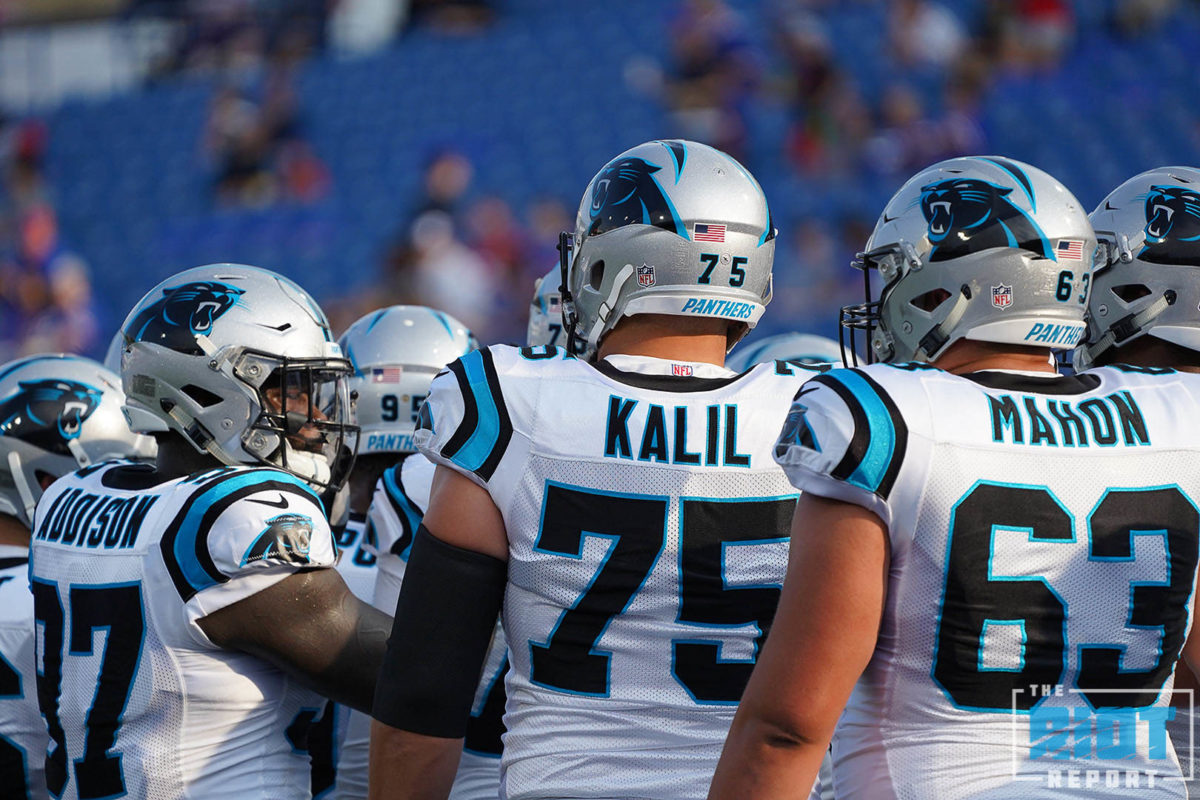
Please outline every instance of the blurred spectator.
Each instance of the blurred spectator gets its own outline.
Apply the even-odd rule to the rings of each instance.
[[[15,355],[39,352],[61,352],[92,353],[99,345],[99,326],[86,265],[79,256],[61,246],[55,213],[48,205],[41,205],[27,211],[20,223],[17,245],[13,258],[7,263],[0,264],[0,310],[8,318],[0,333],[17,340]]]
[[[216,165],[216,190],[218,201],[223,205],[267,205],[273,198],[273,189],[270,175],[267,169],[268,142],[268,130],[256,105],[234,88],[226,86],[215,95],[204,141],[210,157]]]
[[[865,158],[866,165],[880,175],[890,176],[910,172],[942,159],[981,152],[984,148],[985,138],[979,119],[980,87],[966,72],[959,72],[946,82],[943,93],[944,114],[933,120],[926,115],[919,96],[909,86],[898,84],[888,87],[882,103],[879,132],[866,144]]]
[[[389,246],[384,257],[385,273],[398,297],[398,302],[413,302],[412,297],[417,291],[413,272],[417,254],[413,239],[416,222],[427,212],[435,211],[447,216],[452,229],[459,227],[458,216],[462,199],[469,189],[474,172],[473,164],[463,153],[452,149],[438,149],[427,159],[424,169],[421,192],[411,205],[407,215]]]
[[[570,208],[560,199],[548,196],[539,198],[532,203],[526,214],[530,239],[529,252],[525,266],[525,272],[528,283],[532,284],[533,280],[559,261],[558,245],[560,232],[575,230],[575,208]]]
[[[329,22],[329,32],[331,47],[343,53],[365,54],[380,49],[393,39],[406,21],[409,13],[409,0],[338,0],[331,14]]]
[[[492,22],[495,15],[491,0],[409,0],[411,25],[415,27],[431,27],[443,33],[470,34],[479,32]]]
[[[1074,36],[1075,20],[1068,0],[988,0],[984,10],[981,37],[982,49],[1003,69],[1020,72],[1032,69],[1052,69],[1060,63]]]
[[[328,9],[332,4],[325,0],[289,0],[283,3],[272,0],[137,0],[128,12],[130,16],[148,16],[165,19],[173,23],[177,41],[154,71],[158,75],[182,72],[231,76],[255,74],[270,60],[293,64],[324,45]]]
[[[925,0],[894,0],[890,5],[888,21],[888,36],[892,51],[900,63],[906,65],[945,67],[958,57],[966,44],[967,39],[965,29],[957,16],[945,6]]]
[[[778,27],[778,44],[788,69],[788,96],[794,119],[790,127],[786,146],[790,159],[805,173],[842,174],[854,166],[870,129],[870,114],[849,77],[834,61],[834,50],[823,25],[815,16],[793,11],[785,16]]]
[[[782,234],[776,258],[776,289],[770,313],[763,318],[773,332],[793,331],[810,332],[836,339],[838,335],[838,316],[841,305],[863,302],[863,286],[861,274],[847,268],[854,253],[861,250],[871,230],[870,224],[852,215],[838,222],[814,218],[800,220],[785,227],[792,232]]]
[[[879,131],[867,144],[865,156],[868,166],[880,174],[891,175],[908,172],[932,162],[928,156],[931,149],[930,135],[933,125],[926,117],[920,97],[908,85],[894,84],[886,90],[881,104],[879,126]]]
[[[48,140],[48,129],[42,120],[30,119],[13,124],[9,133],[2,137],[5,141],[0,146],[8,152],[4,154],[7,164],[4,177],[10,214],[18,215],[48,201],[48,188],[44,179],[43,166]]]
[[[443,211],[452,216],[456,216],[460,210],[459,205],[470,186],[474,175],[474,165],[463,153],[453,149],[441,149],[434,152],[427,162],[423,173],[423,194],[415,205],[416,215],[430,210]]]
[[[416,219],[412,227],[413,262],[415,302],[441,309],[460,319],[483,340],[489,340],[493,333],[493,305],[498,286],[486,261],[462,242],[455,234],[453,220],[443,211],[427,211]]]
[[[672,63],[667,83],[669,103],[682,136],[711,144],[739,158],[745,158],[746,130],[745,111],[757,78],[757,63],[745,35],[746,25],[742,17],[721,0],[682,0],[669,23],[670,48]]]
[[[261,105],[233,86],[225,86],[215,94],[207,125],[205,146],[215,171],[215,190],[218,203],[225,206],[264,207],[282,201],[309,203],[325,197],[332,186],[329,171],[302,135],[297,102],[289,69],[281,67],[269,71],[265,83]]]
[[[528,241],[511,208],[505,200],[496,196],[487,196],[473,204],[467,216],[467,240],[475,251],[487,261],[500,280],[506,284],[512,282],[522,275],[527,255]]]
[[[1160,27],[1178,7],[1178,0],[1116,0],[1112,9],[1111,25],[1115,32],[1126,35],[1135,36]]]

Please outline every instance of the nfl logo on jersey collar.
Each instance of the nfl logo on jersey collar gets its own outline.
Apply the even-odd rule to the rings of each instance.
[[[644,264],[637,268],[636,272],[639,285],[645,287],[649,287],[654,286],[656,282],[655,275],[655,269],[652,265]]]
[[[997,286],[992,286],[991,304],[998,309],[1004,310],[1010,307],[1013,301],[1012,286],[1002,284]]]

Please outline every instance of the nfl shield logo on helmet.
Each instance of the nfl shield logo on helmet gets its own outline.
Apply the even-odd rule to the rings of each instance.
[[[639,285],[645,287],[649,287],[655,285],[655,270],[653,266],[644,264],[636,269],[637,277]]]
[[[994,307],[1003,310],[1011,306],[1013,299],[1012,290],[1012,286],[1002,285],[992,286],[992,293],[991,302]]]

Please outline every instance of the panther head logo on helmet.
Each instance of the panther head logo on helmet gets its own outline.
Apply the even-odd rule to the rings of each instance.
[[[84,422],[100,404],[102,391],[77,381],[47,379],[43,380],[18,382],[19,391],[0,402],[0,435],[17,437],[50,452],[66,455],[70,452],[66,441],[78,438]]]
[[[588,235],[597,235],[629,224],[646,224],[655,226],[686,237],[686,231],[674,209],[653,175],[662,168],[638,157],[625,157],[608,164],[593,182],[590,209],[591,223],[587,231]]]
[[[933,246],[929,256],[931,261],[947,260],[994,247],[1017,247],[1031,251],[1044,258],[1054,260],[1048,240],[1034,221],[1007,198],[1013,189],[979,179],[964,178],[943,180],[921,187],[920,203],[922,212],[928,224],[928,237]]]
[[[143,310],[127,327],[124,333],[128,341],[143,341],[158,344],[181,352],[198,355],[202,351],[195,345],[195,336],[209,333],[215,321],[237,303],[244,290],[228,284],[214,281],[198,281],[163,289],[163,297]]]
[[[1141,260],[1153,263],[1192,265],[1200,262],[1200,193],[1193,189],[1177,185],[1152,185],[1145,199],[1145,248],[1137,255]]]

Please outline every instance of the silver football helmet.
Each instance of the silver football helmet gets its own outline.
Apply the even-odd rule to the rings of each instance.
[[[937,163],[913,176],[889,201],[855,266],[865,272],[867,302],[842,308],[841,322],[854,349],[855,331],[865,331],[869,361],[933,361],[960,338],[1059,349],[1073,348],[1083,336],[1085,311],[1096,241],[1092,227],[1078,201],[1060,182],[1039,169],[1005,157],[961,157]],[[884,283],[877,300],[871,300],[870,271],[877,269]]]
[[[408,453],[417,451],[412,439],[418,412],[434,377],[446,364],[478,347],[478,343],[466,326],[450,315],[424,306],[395,305],[369,313],[353,323],[339,339],[340,347],[355,369],[349,387],[357,392],[356,411],[363,438],[362,453]]]
[[[131,310],[122,327],[125,343],[122,375],[131,427],[140,432],[174,431],[224,464],[265,464],[290,472],[322,492],[340,488],[352,466],[357,439],[347,383],[352,367],[333,338],[325,315],[310,296],[295,283],[271,271],[246,265],[216,264],[185,270],[158,284]]]
[[[1200,352],[1200,233],[1200,170],[1188,167],[1163,167],[1141,173],[1120,185],[1092,212],[1091,219],[1100,243],[1089,310],[1086,341],[1073,354],[1076,369],[1088,369],[1106,351],[1147,335]]]
[[[527,346],[566,346],[565,337],[562,333],[562,312],[560,287],[561,269],[557,265],[544,276],[535,281],[533,298],[531,299],[526,342]]]
[[[726,360],[726,367],[736,372],[742,372],[754,365],[779,360],[791,361],[809,365],[832,364],[840,364],[842,360],[842,350],[839,343],[823,336],[794,332],[788,332],[760,339],[752,344],[747,343],[734,350]]]
[[[762,189],[748,171],[729,155],[706,145],[680,140],[647,141],[617,156],[598,172],[583,194],[573,234],[565,233],[560,243],[564,315],[569,337],[595,349],[603,336],[627,315],[658,314],[726,319],[730,324],[728,347],[732,347],[759,319],[771,297],[775,230]]]
[[[0,513],[14,516],[27,527],[32,527],[34,506],[42,494],[42,483],[45,478],[55,479],[80,468],[111,459],[151,460],[156,454],[154,438],[132,432],[121,411],[125,400],[118,376],[93,360],[71,355],[59,354],[28,357],[0,366]]]

